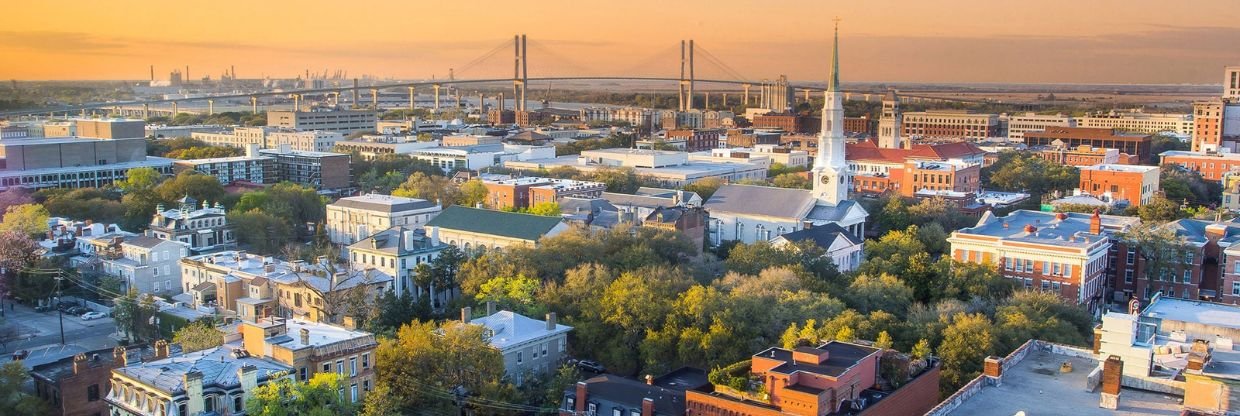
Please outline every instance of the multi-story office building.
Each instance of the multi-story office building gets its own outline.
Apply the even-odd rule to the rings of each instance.
[[[118,180],[124,180],[129,169],[149,167],[163,174],[172,174],[172,159],[146,156],[146,143],[144,139],[91,139],[72,137],[57,138],[41,138],[7,139],[0,143],[0,190],[17,187],[34,190],[48,188],[106,187]]]
[[[1024,143],[1031,147],[1048,147],[1060,145],[1070,148],[1076,148],[1080,146],[1086,146],[1098,148],[1115,149],[1122,153],[1136,156],[1140,162],[1145,163],[1151,161],[1151,147],[1152,135],[1124,134],[1113,129],[1072,127],[1048,127],[1042,131],[1025,131],[1024,136]]]
[[[951,245],[951,256],[957,261],[981,264],[998,265],[1003,275],[1022,284],[1024,288],[1050,291],[1075,304],[1085,305],[1091,313],[1098,309],[1104,296],[1105,278],[1113,234],[1125,230],[1140,222],[1138,218],[1094,214],[1062,213],[1018,210],[1002,217],[986,212],[975,226],[955,231],[947,240]]]
[[[1036,155],[1044,159],[1060,164],[1080,167],[1104,164],[1137,165],[1139,161],[1135,155],[1120,153],[1118,149],[1097,148],[1085,145],[1073,148],[1062,146],[1041,146],[1029,149]]]
[[[523,209],[542,202],[557,202],[560,198],[569,197],[598,198],[606,189],[606,185],[600,182],[580,181],[564,179],[537,177],[523,177],[511,178],[483,178],[482,182],[487,188],[489,192],[484,204],[487,208],[500,210],[511,209]]]
[[[350,245],[381,231],[400,226],[416,229],[421,228],[442,211],[441,205],[431,201],[370,193],[359,196],[342,198],[326,206],[326,230],[330,241],[335,244]]]
[[[499,351],[503,357],[505,372],[517,385],[530,378],[555,372],[568,356],[567,343],[567,334],[574,328],[558,323],[555,312],[547,314],[545,321],[536,320],[511,311],[489,311],[487,316],[474,318],[470,307],[462,309],[462,321],[470,325],[479,325],[485,327],[491,346]]]
[[[976,145],[966,142],[959,142],[928,145],[924,144],[913,144],[906,148],[880,148],[870,141],[847,145],[847,161],[852,177],[852,192],[875,195],[887,192],[894,192],[906,197],[914,197],[918,191],[928,190],[938,192],[975,193],[980,191],[980,170],[985,152]]]
[[[1194,103],[1193,115],[1195,124],[1192,139],[1192,150],[1200,152],[1235,152],[1240,153],[1240,99],[1216,99]]]
[[[274,149],[266,149],[258,151],[260,155],[273,159],[275,177],[277,181],[286,181],[313,188],[322,191],[338,191],[347,189],[351,187],[350,156],[346,154],[316,151],[290,150],[287,145],[281,145]]]
[[[210,145],[240,148],[247,148],[251,145],[256,145],[262,148],[271,147],[267,135],[280,129],[273,127],[261,127],[235,127],[232,131],[215,133],[211,132],[197,132],[191,133],[191,138],[198,140]]]
[[[1165,132],[1172,132],[1182,136],[1191,137],[1194,131],[1194,119],[1192,114],[1154,114],[1141,111],[1129,111],[1125,112],[1111,111],[1107,113],[1090,115],[1077,118],[1077,127],[1113,129],[1120,131],[1133,133],[1150,134]]]
[[[115,119],[78,119],[73,121],[76,126],[76,136],[86,138],[109,139],[118,139],[141,138],[145,138],[145,121],[141,120]]]
[[[484,145],[459,147],[438,147],[422,148],[411,151],[409,155],[413,158],[429,162],[439,167],[446,173],[458,169],[479,170],[509,161],[526,161],[536,159],[555,158],[555,146],[536,146],[501,144]]]
[[[682,130],[670,130],[666,132],[666,139],[672,141],[683,140],[685,144],[685,151],[693,152],[713,149],[719,147],[720,138],[724,135],[725,130],[717,128],[702,128],[704,129]]]
[[[257,184],[267,184],[277,182],[277,173],[274,158],[265,156],[237,156],[229,157],[185,160],[178,160],[172,163],[174,172],[192,171],[212,176],[218,180],[221,184],[226,185],[236,182],[247,182]]]
[[[344,140],[344,135],[335,131],[316,130],[304,131],[281,131],[268,132],[266,148],[277,148],[283,146],[287,146],[292,150],[312,152],[330,152],[337,142]]]
[[[1042,131],[1049,127],[1077,127],[1077,120],[1070,116],[1062,114],[1044,115],[1031,112],[1021,114],[1003,115],[999,116],[1001,121],[1006,121],[1007,129],[1007,136],[1009,141],[1022,142],[1024,139],[1024,133],[1028,131]]]
[[[335,373],[341,378],[342,398],[359,404],[374,387],[377,340],[373,334],[355,329],[318,322],[270,317],[266,317],[242,322],[239,328],[245,352],[252,356],[279,363],[292,369],[297,381],[306,382],[319,373]]]
[[[1084,192],[1106,201],[1127,200],[1130,206],[1139,206],[1149,203],[1154,195],[1155,191],[1159,190],[1159,167],[1155,166],[1099,164],[1080,168],[1080,176],[1079,189]]]
[[[373,130],[376,125],[377,115],[372,111],[269,111],[267,115],[268,119],[268,126],[299,130],[321,130],[337,132],[346,134],[361,131]]]
[[[902,131],[901,135],[907,139],[963,139],[973,141],[983,140],[994,137],[1000,137],[1002,133],[998,115],[992,114],[982,114],[964,110],[929,110],[922,112],[905,112],[902,117],[901,124]]]
[[[1228,100],[1235,101],[1240,100],[1240,66],[1228,66],[1224,68],[1224,77],[1222,98]]]
[[[145,235],[165,240],[177,241],[186,244],[191,252],[199,253],[231,247],[236,244],[236,235],[228,224],[225,209],[218,201],[214,206],[209,205],[205,200],[200,208],[195,199],[187,196],[180,199],[178,208],[166,209],[160,203]]]

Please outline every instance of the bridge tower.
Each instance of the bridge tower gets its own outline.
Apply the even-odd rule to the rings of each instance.
[[[681,40],[681,71],[679,85],[679,111],[688,111],[693,108],[694,80],[694,40],[685,41]]]
[[[525,33],[518,35],[514,35],[514,76],[513,80],[514,86],[514,104],[516,112],[524,112],[527,110],[526,105],[527,97],[526,90],[528,78],[527,47],[527,41]]]

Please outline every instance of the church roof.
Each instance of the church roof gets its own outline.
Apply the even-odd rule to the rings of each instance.
[[[703,205],[705,209],[713,213],[722,212],[783,218],[792,218],[801,219],[813,208],[817,201],[808,191],[799,189],[791,189],[762,186],[728,184],[720,187]]]
[[[836,205],[816,205],[805,218],[809,220],[816,220],[834,222],[841,222],[845,220],[850,212],[856,208],[860,208],[859,204],[852,200],[845,200]]]

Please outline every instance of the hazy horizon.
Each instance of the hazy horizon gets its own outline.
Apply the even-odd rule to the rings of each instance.
[[[1218,85],[1225,65],[1240,65],[1240,10],[1227,0],[1208,0],[1183,4],[1148,1],[1040,1],[1035,6],[974,0],[834,2],[720,0],[683,2],[629,1],[614,9],[612,3],[553,0],[531,4],[482,0],[469,6],[380,1],[361,4],[308,0],[291,5],[224,0],[205,5],[132,0],[113,2],[104,7],[32,3],[11,6],[0,18],[0,49],[9,64],[0,69],[0,79],[134,81],[148,79],[148,65],[155,65],[157,80],[188,65],[194,81],[208,74],[215,80],[232,64],[240,78],[293,78],[311,72],[346,70],[350,78],[365,75],[393,79],[447,78],[449,68],[457,68],[457,78],[504,78],[512,75],[512,34],[529,34],[530,77],[565,75],[678,76],[680,39],[697,41],[697,78],[770,79],[784,73],[795,82],[825,79],[833,17],[841,17],[841,70],[843,82],[962,84],[1123,84]],[[467,64],[489,53],[491,57],[469,69]],[[712,65],[715,56],[729,68]]]

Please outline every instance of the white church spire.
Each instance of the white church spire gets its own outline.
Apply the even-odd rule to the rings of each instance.
[[[814,178],[813,193],[818,200],[827,204],[836,205],[847,199],[848,189],[850,183],[845,156],[845,146],[843,126],[844,109],[843,104],[843,94],[839,90],[839,56],[838,28],[839,18],[835,22],[835,30],[831,68],[831,73],[827,83],[824,106],[822,112],[822,126],[818,141],[818,147],[813,169]]]

